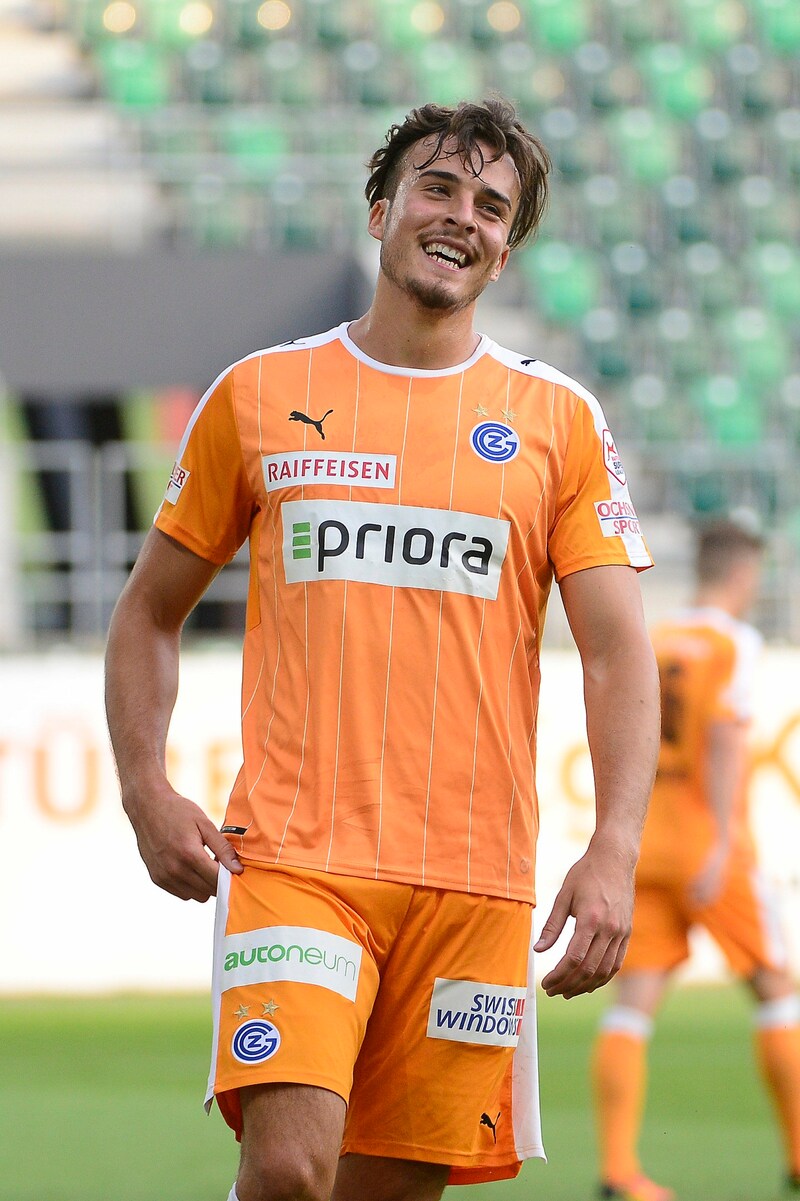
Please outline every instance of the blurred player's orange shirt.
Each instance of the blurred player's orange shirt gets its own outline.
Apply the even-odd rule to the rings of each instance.
[[[647,815],[638,872],[639,881],[693,876],[702,866],[716,836],[715,820],[707,799],[708,743],[712,724],[719,722],[750,723],[755,670],[762,639],[755,629],[718,609],[708,607],[690,609],[651,630],[661,681],[662,715],[661,745],[656,780]],[[752,849],[746,819],[744,787],[736,801],[733,830],[733,854],[750,854]]]
[[[551,580],[597,565],[650,566],[617,451],[596,399],[555,369],[482,340],[469,361],[444,371],[414,370],[377,363],[358,350],[344,327],[254,354],[226,370],[202,398],[187,428],[156,525],[207,561],[222,564],[249,538],[251,569],[244,654],[242,706],[244,762],[231,794],[224,829],[239,852],[249,859],[532,901],[537,814],[534,775],[540,637]]]

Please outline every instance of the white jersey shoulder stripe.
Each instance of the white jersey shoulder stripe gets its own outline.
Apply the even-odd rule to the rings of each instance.
[[[587,402],[593,410],[601,410],[598,399],[584,386],[558,369],[547,363],[535,358],[531,358],[509,350],[491,341],[487,348],[487,353],[507,367],[529,377],[541,379],[566,388]]]
[[[758,657],[763,643],[760,633],[752,626],[713,606],[703,606],[683,610],[676,615],[676,623],[688,628],[709,627],[729,638],[734,647],[735,661],[731,678],[722,698],[742,721],[751,720],[753,711],[753,696]]]

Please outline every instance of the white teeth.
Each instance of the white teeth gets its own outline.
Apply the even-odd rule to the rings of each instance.
[[[424,247],[425,252],[431,257],[435,257],[445,261],[446,265],[451,266],[455,265],[460,268],[466,265],[467,261],[467,257],[464,253],[442,243],[433,242]]]

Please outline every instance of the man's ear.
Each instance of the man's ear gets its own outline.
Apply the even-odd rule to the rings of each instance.
[[[490,282],[494,282],[498,279],[508,260],[510,253],[510,249],[506,245],[490,275]]]
[[[386,216],[389,206],[389,202],[387,198],[382,198],[374,203],[370,209],[368,221],[368,233],[377,240],[382,241],[384,235]]]

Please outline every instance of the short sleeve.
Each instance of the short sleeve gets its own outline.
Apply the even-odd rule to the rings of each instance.
[[[233,392],[233,369],[228,369],[201,398],[183,436],[162,504],[155,517],[155,526],[201,557],[219,565],[229,562],[247,537],[258,506],[248,479],[235,416]]]
[[[641,570],[652,566],[652,559],[641,533],[639,521],[631,499],[623,465],[599,404],[593,396],[590,401],[579,396],[569,431],[561,479],[549,535],[548,549],[557,581],[576,571],[595,566],[621,564]]]
[[[732,650],[730,666],[717,697],[712,717],[716,720],[735,720],[746,722],[751,721],[757,663],[762,644],[760,634],[752,627],[743,623],[737,623],[737,627],[731,638]]]

